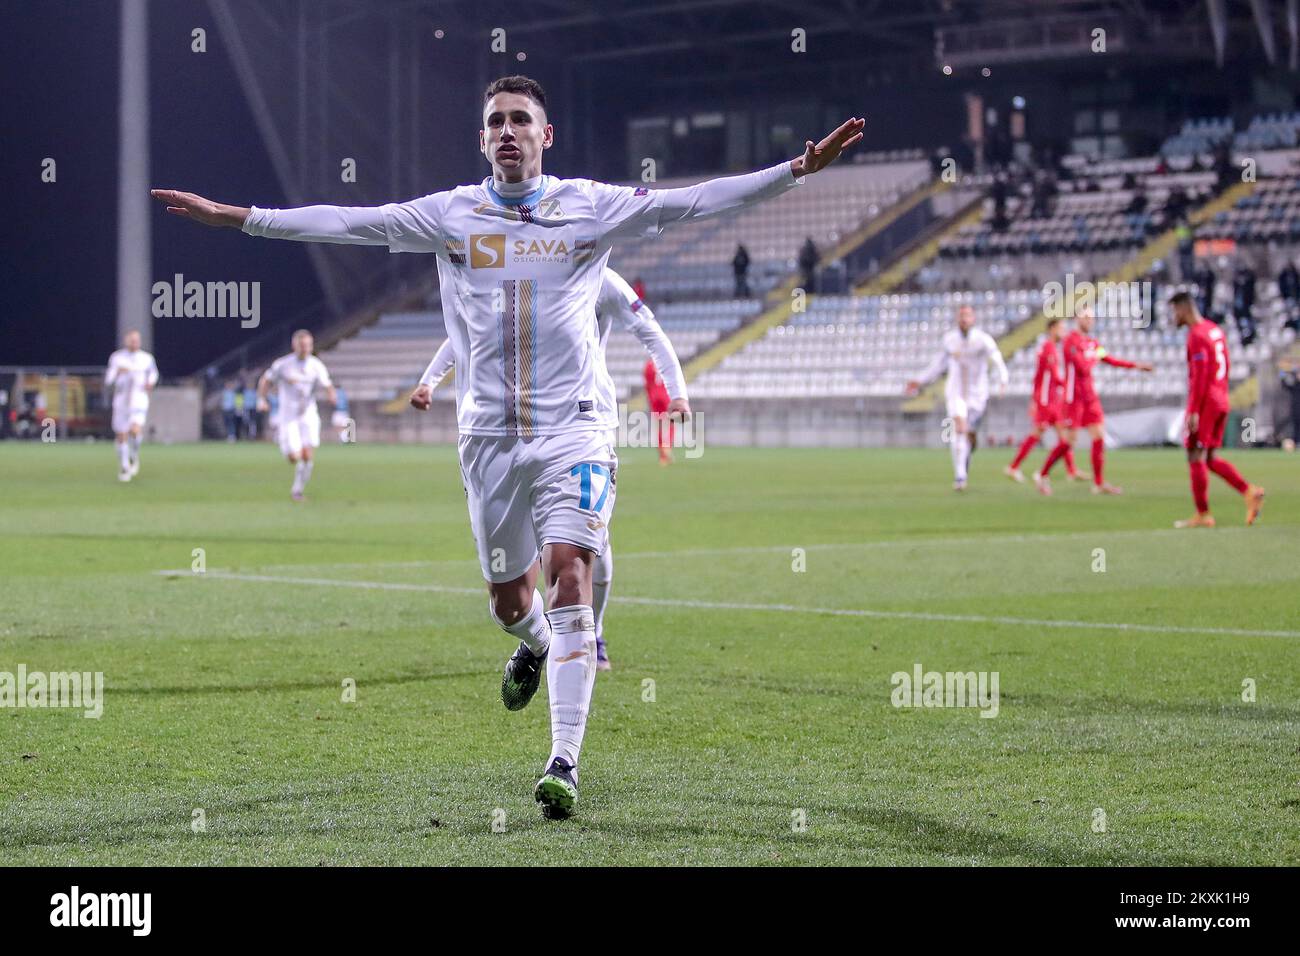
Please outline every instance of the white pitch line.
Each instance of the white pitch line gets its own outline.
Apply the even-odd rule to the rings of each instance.
[[[1028,618],[991,615],[972,615],[863,609],[815,607],[784,604],[721,602],[621,596],[611,597],[612,602],[647,606],[810,614],[834,616],[955,623],[992,624],[1045,628],[1109,630],[1128,632],[1264,637],[1300,638],[1300,631],[1204,627]],[[161,570],[153,573],[166,576],[201,577],[250,582],[344,587],[360,589],[483,595],[485,589],[431,584],[417,584],[244,574],[219,571],[196,573],[186,570]]]
[[[1103,532],[1083,531],[996,534],[992,535],[926,538],[920,537],[874,541],[752,546],[628,552],[615,551],[618,560],[650,558],[714,557],[719,556],[774,553],[788,554],[795,546],[807,551],[859,550],[977,545],[983,547],[993,544],[1017,544],[1078,538],[1094,541],[1103,538],[1130,536],[1168,536],[1187,537],[1182,532],[1171,529],[1129,529]],[[445,565],[478,565],[475,558],[422,560],[385,562],[355,562],[261,565],[263,570],[279,570],[325,568],[412,568]]]

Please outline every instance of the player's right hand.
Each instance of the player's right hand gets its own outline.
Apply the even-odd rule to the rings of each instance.
[[[1193,435],[1197,433],[1199,429],[1199,413],[1192,412],[1186,416],[1186,430],[1189,435]]]
[[[421,384],[414,389],[410,396],[409,401],[412,406],[418,410],[423,411],[427,411],[431,406],[432,386]]]
[[[914,396],[920,391],[920,383],[914,380],[908,382],[905,387],[905,394],[908,396]]]
[[[269,401],[263,398],[259,398],[256,403],[256,410],[259,412],[269,412],[270,408]]]
[[[194,220],[211,226],[241,228],[251,209],[218,203],[192,193],[166,189],[151,189],[150,193],[152,197],[166,204],[166,208],[169,213]]]

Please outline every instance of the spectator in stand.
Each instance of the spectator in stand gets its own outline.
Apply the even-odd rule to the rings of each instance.
[[[1213,311],[1216,277],[1208,261],[1202,261],[1193,276],[1197,291],[1195,298],[1198,310],[1202,316],[1209,318],[1217,324],[1221,324],[1221,319]]]
[[[991,227],[994,232],[1004,232],[1009,224],[1006,213],[1006,202],[1009,189],[1007,178],[1004,172],[1000,171],[995,175],[990,192],[994,207]]]
[[[350,408],[348,396],[346,390],[342,385],[337,385],[336,390],[335,409],[331,417],[331,425],[335,430],[341,443],[355,443],[355,433],[354,422],[350,415]]]
[[[1286,326],[1300,331],[1300,275],[1293,262],[1288,261],[1286,265],[1279,274],[1277,280],[1280,295],[1284,301],[1286,320]]]
[[[243,428],[245,417],[245,400],[243,388],[236,384],[234,391],[234,411],[236,438],[239,438],[239,433]]]
[[[646,288],[643,281],[640,277],[633,279],[632,288],[638,299],[645,301],[647,297]]]
[[[1186,191],[1180,186],[1176,186],[1170,192],[1166,200],[1164,210],[1167,221],[1176,222],[1183,220],[1187,211],[1190,201]]]
[[[1129,216],[1139,216],[1145,213],[1148,205],[1148,199],[1142,187],[1136,185],[1133,189],[1133,194],[1125,211]]]
[[[1175,230],[1179,263],[1179,277],[1182,282],[1189,283],[1194,281],[1195,266],[1194,251],[1194,233],[1187,219],[1179,216]]]
[[[751,294],[747,279],[747,275],[750,263],[750,257],[743,244],[738,244],[732,263],[735,283],[734,294],[736,298],[749,298]]]
[[[1165,157],[1162,152],[1158,157],[1157,163],[1154,171],[1156,175],[1162,176],[1169,174],[1169,168]]]
[[[245,437],[249,440],[256,440],[260,431],[260,423],[259,418],[260,414],[257,410],[257,396],[253,378],[245,373],[244,377],[245,383],[243,390],[243,412]]]
[[[236,398],[238,391],[238,384],[231,379],[225,383],[221,393],[221,407],[227,442],[236,442],[238,435],[238,415],[236,411]]]
[[[1217,147],[1215,152],[1214,169],[1216,173],[1216,193],[1222,192],[1238,181],[1237,173],[1232,164],[1230,151],[1228,143],[1224,142]]]
[[[810,235],[801,248],[798,257],[798,265],[802,275],[804,291],[809,294],[815,293],[815,286],[816,268],[819,261],[819,254]]]
[[[1243,260],[1239,264],[1233,279],[1233,314],[1239,333],[1242,345],[1249,345],[1255,340],[1257,333],[1253,315],[1253,307],[1255,300],[1256,275],[1249,263]]]
[[[1300,359],[1286,358],[1279,362],[1279,376],[1281,386],[1288,399],[1289,407],[1289,424],[1290,436],[1282,440],[1282,448],[1289,452],[1294,452],[1297,444],[1300,440]],[[1284,434],[1286,429],[1279,427],[1278,431],[1279,435]]]
[[[1040,169],[1034,174],[1033,191],[1033,202],[1031,212],[1031,218],[1048,218],[1052,217],[1053,201],[1058,191],[1055,178],[1049,169]]]

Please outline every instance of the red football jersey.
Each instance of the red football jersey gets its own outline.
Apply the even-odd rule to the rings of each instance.
[[[648,399],[651,405],[652,409],[659,408],[667,409],[671,401],[665,385],[659,375],[652,360],[648,360],[644,369],[644,375]]]
[[[1058,353],[1054,342],[1049,338],[1044,341],[1037,354],[1037,364],[1033,387],[1033,403],[1041,408],[1048,408],[1058,404],[1061,400],[1064,381],[1061,371]]]
[[[1188,380],[1188,397],[1187,412],[1205,416],[1229,409],[1229,360],[1224,333],[1214,322],[1202,319],[1189,328],[1187,342]]]
[[[1110,356],[1095,338],[1085,335],[1077,329],[1071,331],[1065,338],[1063,346],[1065,366],[1065,402],[1069,404],[1090,402],[1096,400],[1096,394],[1091,371],[1098,360],[1117,367],[1132,368],[1135,363]]]

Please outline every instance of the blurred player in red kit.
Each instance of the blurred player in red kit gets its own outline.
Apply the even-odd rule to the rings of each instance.
[[[1104,481],[1104,412],[1092,379],[1092,368],[1100,361],[1113,366],[1151,372],[1154,367],[1149,363],[1132,362],[1109,355],[1092,334],[1094,319],[1091,309],[1084,307],[1075,318],[1076,328],[1065,337],[1063,348],[1065,371],[1064,400],[1064,422],[1069,432],[1050,454],[1040,474],[1043,482],[1054,464],[1074,442],[1076,430],[1081,427],[1087,429],[1092,439],[1091,456],[1094,494],[1120,494],[1123,490]]]
[[[1024,482],[1024,477],[1019,466],[1038,443],[1047,428],[1055,428],[1058,438],[1058,444],[1065,441],[1065,427],[1062,422],[1064,377],[1058,347],[1065,330],[1063,321],[1059,318],[1051,318],[1047,324],[1047,336],[1037,354],[1037,363],[1030,405],[1031,432],[1023,441],[1015,458],[1003,471],[1013,481]],[[1066,442],[1063,455],[1070,478],[1078,478],[1074,463],[1072,447]],[[1035,473],[1035,483],[1043,494],[1051,494],[1050,484],[1041,474]]]
[[[652,418],[661,465],[669,465],[673,460],[672,448],[675,436],[674,422],[668,415],[670,409],[671,399],[663,380],[659,375],[653,360],[648,360],[645,366],[644,375],[648,400],[652,414]],[[665,427],[667,431],[667,443],[664,439]]]
[[[1177,528],[1214,527],[1215,522],[1208,505],[1208,472],[1212,470],[1246,498],[1246,525],[1252,525],[1260,513],[1265,489],[1248,483],[1231,463],[1215,456],[1216,449],[1221,448],[1229,410],[1229,362],[1224,334],[1218,326],[1200,316],[1193,300],[1187,292],[1179,292],[1169,300],[1177,327],[1187,327],[1188,397],[1186,409],[1186,446],[1192,493],[1196,510],[1194,517],[1174,522]]]

